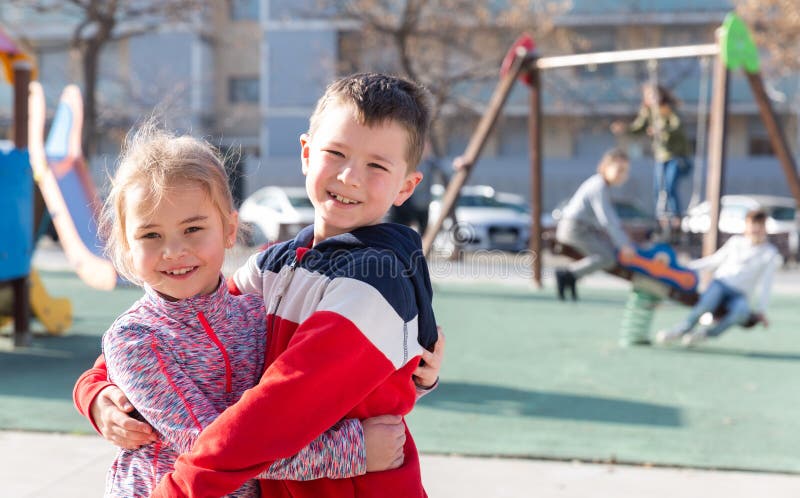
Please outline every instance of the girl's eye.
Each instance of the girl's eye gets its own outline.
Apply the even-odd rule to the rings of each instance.
[[[385,171],[390,171],[386,167],[380,164],[376,163],[369,163],[368,166],[372,168],[379,169]]]
[[[202,230],[202,227],[195,226],[191,226],[186,229],[186,233],[194,233],[199,231]]]
[[[158,233],[154,232],[150,232],[142,235],[140,238],[145,239],[155,239],[159,237],[160,237]]]

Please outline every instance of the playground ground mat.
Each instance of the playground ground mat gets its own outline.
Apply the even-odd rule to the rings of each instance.
[[[557,302],[552,289],[537,290],[488,282],[435,283],[435,311],[447,335],[447,354],[438,391],[422,399],[408,421],[421,452],[440,454],[489,455],[800,473],[800,404],[795,401],[800,370],[800,315],[796,312],[797,295],[777,294],[770,305],[770,329],[733,330],[719,340],[692,349],[618,346],[618,330],[627,293],[621,290],[581,289],[581,302]],[[142,293],[136,288],[121,288],[111,292],[93,291],[71,273],[41,272],[50,294],[70,297],[76,314],[71,332],[59,338],[36,334],[32,348],[18,350],[0,349],[0,429],[78,433],[93,432],[72,407],[71,391],[75,378],[92,363],[99,352],[101,334],[114,318]],[[667,304],[658,309],[653,330],[670,325],[685,313],[685,308]]]

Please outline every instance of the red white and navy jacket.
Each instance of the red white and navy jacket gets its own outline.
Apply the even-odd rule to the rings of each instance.
[[[162,476],[171,471],[178,455],[191,449],[199,433],[249,388],[256,384],[264,370],[265,314],[262,300],[256,295],[232,296],[225,285],[219,285],[215,292],[173,302],[165,300],[149,287],[145,285],[145,295],[120,317],[103,336],[103,348],[110,380],[121,388],[141,416],[157,430],[160,436],[158,442],[133,450],[120,450],[107,476],[105,496],[148,497]],[[356,475],[365,471],[363,436],[357,420],[347,420],[309,445],[292,458],[276,462],[258,477],[270,479],[311,479],[323,476],[338,477]],[[235,497],[258,497],[258,483],[251,479],[233,493]]]
[[[432,289],[418,234],[409,228],[394,223],[365,227],[326,240],[311,248],[313,226],[302,230],[294,240],[272,246],[254,257],[233,276],[234,292],[262,294],[267,308],[267,368],[258,385],[247,392],[205,429],[190,453],[179,456],[174,472],[163,478],[153,496],[168,497],[182,496],[205,497],[225,495],[270,466],[275,460],[292,455],[338,421],[350,417],[362,419],[383,414],[408,414],[417,398],[412,373],[419,363],[422,348],[433,348],[437,335],[431,302]],[[262,481],[262,495],[273,498],[294,497],[349,497],[414,498],[426,496],[421,481],[418,454],[413,440],[406,430],[405,460],[401,468],[342,479],[320,479],[309,481]]]

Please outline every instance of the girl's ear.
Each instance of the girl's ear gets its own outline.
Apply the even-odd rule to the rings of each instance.
[[[300,137],[301,153],[301,162],[303,175],[307,175],[309,166],[310,146],[310,135],[306,133],[302,133]]]
[[[239,221],[237,211],[232,211],[230,215],[229,221],[226,228],[224,236],[225,246],[227,249],[231,249],[235,245],[237,237]]]

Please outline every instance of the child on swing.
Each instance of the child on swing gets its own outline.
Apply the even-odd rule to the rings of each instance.
[[[584,257],[565,268],[556,269],[557,290],[559,299],[565,299],[565,290],[570,290],[573,300],[577,300],[576,282],[579,278],[598,270],[611,268],[616,264],[618,251],[628,255],[633,253],[634,249],[626,233],[611,202],[609,187],[623,185],[627,180],[629,173],[629,162],[627,154],[619,149],[611,149],[604,154],[597,168],[597,173],[582,183],[563,209],[563,213],[556,230],[556,240],[577,249]]]
[[[670,91],[663,86],[647,83],[642,86],[642,103],[637,117],[630,123],[615,121],[611,126],[611,131],[617,135],[626,133],[633,134],[645,133],[653,139],[653,150],[656,162],[654,173],[654,195],[656,216],[662,224],[669,223],[669,228],[674,229],[680,227],[681,205],[678,195],[678,181],[687,175],[692,166],[689,143],[681,120],[676,111],[678,101]]]
[[[266,317],[263,299],[256,294],[233,296],[220,275],[226,248],[234,246],[237,230],[237,217],[222,160],[208,144],[187,136],[176,137],[147,124],[128,140],[104,210],[103,227],[108,237],[108,251],[120,274],[143,287],[146,294],[114,322],[102,339],[108,379],[122,390],[139,417],[156,429],[146,445],[130,444],[131,448],[120,450],[107,476],[105,496],[148,497],[163,476],[174,470],[174,462],[180,454],[191,450],[200,432],[258,382],[265,367]],[[398,416],[382,416],[360,422],[355,419],[342,420],[291,457],[276,461],[257,476],[263,479],[298,480],[353,477],[369,471],[395,469],[403,463],[404,428]],[[259,497],[259,483],[251,478],[229,496]]]

